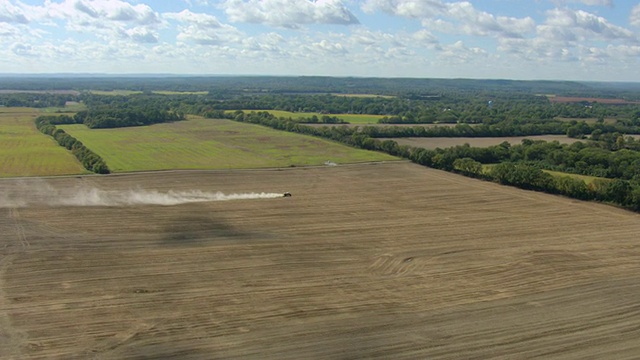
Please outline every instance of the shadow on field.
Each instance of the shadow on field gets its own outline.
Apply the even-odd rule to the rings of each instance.
[[[162,241],[162,245],[169,246],[195,246],[219,243],[238,242],[245,242],[263,239],[272,237],[268,234],[262,233],[245,231],[229,224],[224,219],[214,219],[210,217],[199,217],[191,216],[189,217],[177,218],[168,223],[163,230],[164,236]]]

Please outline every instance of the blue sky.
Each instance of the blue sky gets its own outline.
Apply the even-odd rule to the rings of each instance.
[[[0,73],[104,73],[119,74],[142,73],[203,74],[313,75],[340,76],[471,78],[625,81],[640,81],[640,0],[359,0],[0,0]]]

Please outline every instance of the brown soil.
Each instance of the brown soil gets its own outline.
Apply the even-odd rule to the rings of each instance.
[[[247,171],[171,172],[92,177],[0,181],[0,262],[0,359],[140,359],[144,358],[207,359],[358,359],[362,358],[405,359],[500,358],[625,359],[640,358],[640,241],[640,215],[611,207],[514,189],[425,168],[403,162],[347,166]],[[192,190],[235,192],[292,192],[289,198],[208,202],[169,206],[75,207],[47,206],[43,200],[60,190],[82,185],[105,189]],[[6,206],[31,187],[23,196],[42,196],[39,206],[12,208]]]
[[[549,101],[553,103],[573,103],[582,102],[597,103],[614,105],[635,104],[640,103],[636,101],[630,101],[622,99],[602,98],[580,97],[569,97],[556,96],[552,97],[549,97]]]

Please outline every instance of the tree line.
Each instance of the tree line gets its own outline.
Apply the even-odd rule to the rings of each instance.
[[[35,119],[35,123],[38,130],[43,133],[51,136],[57,141],[59,145],[64,147],[72,152],[85,169],[100,174],[108,174],[110,171],[105,161],[98,155],[89,149],[81,142],[61,129],[59,129],[54,125],[65,124],[73,124],[77,123],[75,118],[65,115],[60,116],[40,116]]]
[[[35,108],[58,107],[64,107],[68,101],[78,101],[78,96],[71,94],[45,93],[27,93],[18,92],[14,93],[0,93],[0,106],[7,107],[30,107]]]

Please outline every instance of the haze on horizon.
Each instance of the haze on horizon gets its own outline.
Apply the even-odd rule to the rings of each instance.
[[[640,81],[640,1],[606,0],[480,0],[466,1],[437,0],[192,0],[0,0],[0,73],[190,74],[243,75],[312,75],[327,76],[532,79],[598,81]]]

